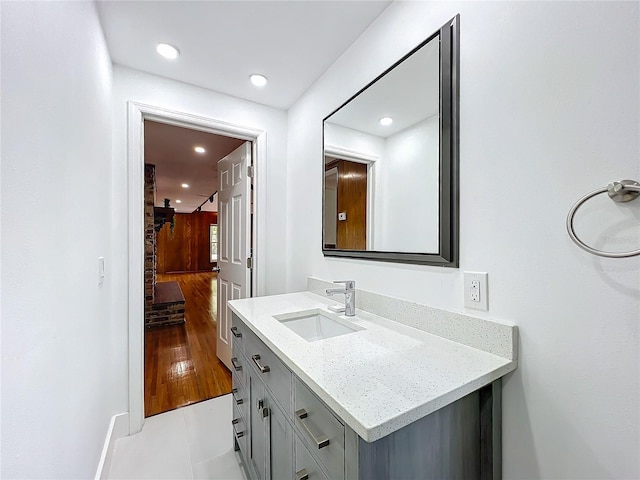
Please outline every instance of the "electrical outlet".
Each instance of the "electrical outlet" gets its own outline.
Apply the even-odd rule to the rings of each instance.
[[[465,307],[481,310],[488,310],[488,273],[482,272],[464,272],[464,303]]]
[[[476,280],[472,280],[471,283],[470,289],[470,293],[471,301],[476,302],[480,302],[480,281]]]

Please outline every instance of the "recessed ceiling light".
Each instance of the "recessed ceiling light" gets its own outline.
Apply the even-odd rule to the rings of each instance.
[[[171,45],[164,43],[160,43],[155,47],[158,53],[165,58],[172,60],[176,59],[179,55],[179,50],[175,47]]]
[[[393,120],[391,117],[382,117],[381,119],[380,117],[379,123],[383,126],[387,126],[392,124]]]
[[[201,146],[197,146],[193,148],[196,153],[202,154],[206,152],[205,148]]]
[[[181,184],[182,188],[189,188],[189,184],[183,183]]]
[[[176,202],[178,204],[182,203],[182,201],[178,199],[174,202]]]
[[[251,82],[256,86],[261,87],[267,84],[267,79],[264,75],[258,74],[254,74],[250,76],[250,78]]]

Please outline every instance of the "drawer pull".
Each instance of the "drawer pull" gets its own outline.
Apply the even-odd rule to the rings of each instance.
[[[238,360],[237,357],[234,357],[230,359],[233,366],[236,371],[240,371],[242,370],[242,366],[237,364]]]
[[[236,397],[236,393],[238,393],[238,389],[237,388],[233,388],[231,392],[234,399],[237,405],[239,405],[243,404],[243,399],[237,399]]]
[[[266,365],[264,366],[260,365],[259,360],[261,359],[260,355],[256,354],[251,357],[254,363],[261,373],[266,373],[270,371],[270,367]]]
[[[330,444],[329,438],[325,435],[321,434],[317,437],[313,434],[304,420],[308,417],[308,415],[305,409],[301,409],[297,411],[296,410],[295,414],[300,424],[304,429],[310,438],[316,445],[318,449],[324,448]]]
[[[238,432],[236,429],[236,425],[239,423],[239,419],[233,419],[232,422],[234,433],[237,438],[242,438],[240,437],[244,436],[244,431],[243,431]]]
[[[295,480],[308,480],[309,478],[309,476],[305,468],[295,473]]]
[[[242,337],[242,333],[238,332],[238,331],[237,327],[231,327],[230,332],[231,330],[231,332],[235,338],[240,338]]]

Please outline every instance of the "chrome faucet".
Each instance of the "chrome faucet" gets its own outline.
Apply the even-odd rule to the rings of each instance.
[[[345,289],[339,288],[332,288],[326,290],[326,294],[330,296],[337,293],[345,295],[345,307],[341,309],[335,310],[340,312],[344,311],[346,316],[355,316],[355,281],[347,280],[349,281],[335,281],[332,283],[345,283]]]

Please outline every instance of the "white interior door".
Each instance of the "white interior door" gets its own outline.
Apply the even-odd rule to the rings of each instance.
[[[250,295],[251,271],[247,264],[250,253],[250,180],[248,176],[248,167],[251,163],[251,142],[247,141],[233,152],[218,162],[218,176],[219,180],[218,197],[218,229],[219,241],[218,264],[220,268],[217,279],[217,356],[228,368],[232,369],[231,358],[232,337],[231,330],[231,312],[226,303],[230,300],[244,298]]]

